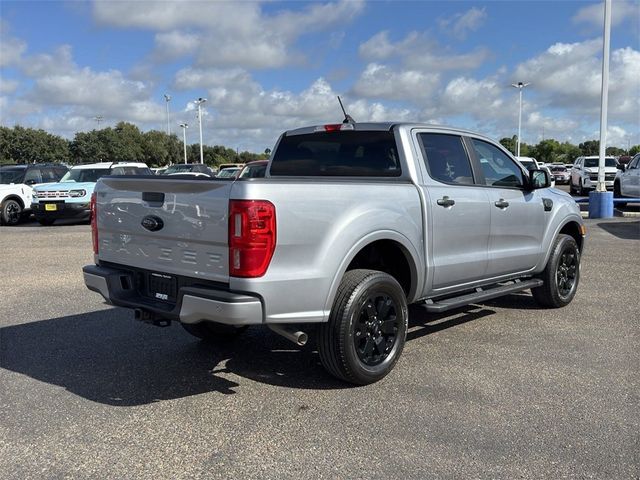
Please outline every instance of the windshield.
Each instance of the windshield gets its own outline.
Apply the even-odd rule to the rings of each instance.
[[[563,172],[567,171],[566,167],[562,166],[556,166],[551,168],[552,172]]]
[[[526,168],[530,171],[536,169],[536,166],[534,162],[530,160],[519,160],[520,163]]]
[[[13,183],[15,184],[19,184],[23,183],[24,176],[27,168],[0,168],[0,184],[9,184]]]
[[[86,168],[80,169],[78,168],[69,170],[62,178],[59,182],[97,182],[101,176],[108,175],[110,171],[109,168]]]
[[[173,165],[169,167],[165,170],[163,174],[167,175],[173,173],[186,172],[190,172],[193,170],[193,166],[190,164],[181,164],[177,165]]]
[[[584,161],[584,166],[587,168],[591,168],[598,167],[599,165],[599,158],[586,158]],[[613,158],[605,158],[605,167],[616,167],[617,163],[615,159]]]
[[[240,174],[239,178],[261,178],[265,176],[267,164],[263,164],[261,165],[249,165],[245,167]]]
[[[220,178],[228,178],[235,177],[235,176],[239,170],[239,168],[229,168],[222,170],[218,173],[217,177]]]

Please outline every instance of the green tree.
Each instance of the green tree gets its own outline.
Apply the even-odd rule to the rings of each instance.
[[[589,140],[579,144],[578,146],[583,156],[588,156],[597,155],[599,152],[599,140]]]
[[[629,155],[634,156],[638,153],[640,153],[640,145],[635,145],[630,148],[628,153]]]

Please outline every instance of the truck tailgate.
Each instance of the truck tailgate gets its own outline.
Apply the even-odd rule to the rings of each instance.
[[[175,275],[180,275],[227,283],[229,279],[228,254],[228,204],[232,182],[187,179],[138,177],[103,177],[96,186],[97,218],[100,260]]]

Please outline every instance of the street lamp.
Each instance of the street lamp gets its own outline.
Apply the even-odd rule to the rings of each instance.
[[[521,128],[522,106],[522,90],[527,86],[531,84],[529,83],[518,82],[517,84],[512,84],[511,86],[519,90],[519,111],[518,128],[517,147],[517,151],[516,156],[520,156],[521,132]]]
[[[103,120],[105,118],[101,115],[98,115],[92,118],[96,121],[99,129],[100,124]]]
[[[170,128],[169,109],[169,103],[171,99],[171,96],[167,94],[164,94],[164,98],[166,103],[167,126],[167,135],[170,135]]]
[[[179,126],[182,127],[183,131],[183,136],[184,156],[184,162],[186,165],[187,161],[187,157],[186,140],[186,129],[188,128],[188,124],[186,123],[180,123]]]
[[[203,164],[203,151],[202,128],[202,115],[201,106],[208,100],[204,98],[199,97],[196,101],[195,99],[195,103],[198,107],[199,134],[200,136],[200,163]]]

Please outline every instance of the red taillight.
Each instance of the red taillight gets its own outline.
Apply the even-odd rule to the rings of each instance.
[[[354,130],[354,125],[351,123],[341,123],[339,124],[326,124],[321,127],[316,127],[314,131],[321,131],[324,129],[325,132],[333,132],[349,130]]]
[[[94,192],[91,196],[90,204],[91,226],[92,238],[93,250],[94,254],[98,255],[98,242],[97,219],[97,214],[96,193]]]
[[[262,200],[230,200],[229,207],[229,274],[232,276],[250,278],[264,275],[269,265],[276,246],[276,216],[275,207],[272,203]]]

